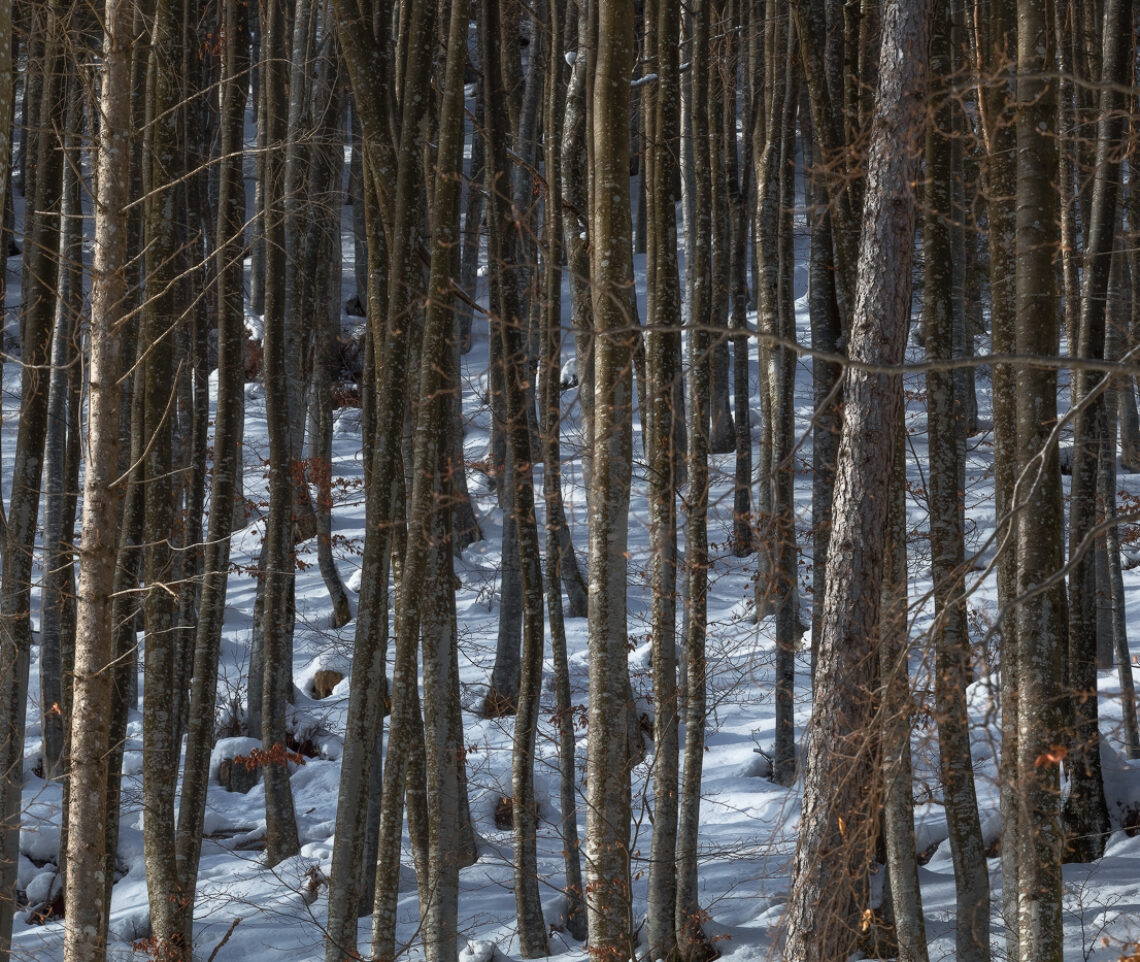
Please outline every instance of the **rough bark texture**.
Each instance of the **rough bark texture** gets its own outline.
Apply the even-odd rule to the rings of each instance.
[[[784,958],[792,962],[847,958],[858,943],[862,879],[873,854],[877,835],[876,793],[867,789],[874,739],[868,737],[875,697],[866,680],[877,677],[873,644],[878,628],[888,499],[866,496],[885,487],[901,414],[901,378],[855,367],[848,369],[827,574],[828,593],[824,609],[813,719],[807,736],[804,798]],[[930,3],[888,2],[883,9],[880,69],[867,165],[867,184],[850,352],[852,361],[897,366],[903,359],[909,313],[915,206],[913,186],[920,158]]]

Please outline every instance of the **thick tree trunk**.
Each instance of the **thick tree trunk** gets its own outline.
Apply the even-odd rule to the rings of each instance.
[[[181,895],[175,858],[175,792],[179,765],[178,722],[174,709],[176,633],[173,554],[170,536],[174,526],[173,433],[175,324],[179,313],[174,298],[180,241],[175,182],[179,175],[178,106],[181,102],[181,0],[160,0],[155,10],[147,90],[153,98],[147,157],[152,187],[144,207],[147,306],[142,321],[147,352],[142,370],[146,445],[144,460],[145,492],[144,544],[145,618],[143,729],[143,801],[147,812],[143,833],[152,929],[159,958],[173,960],[187,958],[191,947],[182,943],[175,908]]]
[[[784,958],[793,962],[846,958],[856,947],[865,874],[876,847],[878,817],[872,767],[877,753],[868,734],[876,698],[866,681],[878,675],[873,642],[878,630],[888,498],[867,498],[865,493],[882,489],[890,475],[902,406],[900,377],[854,367],[848,369],[823,622],[813,718],[807,737],[804,797]],[[850,348],[851,360],[876,365],[899,365],[903,357],[909,317],[915,206],[913,187],[921,156],[930,2],[906,3],[891,0],[883,9],[880,70],[867,164],[867,186]]]

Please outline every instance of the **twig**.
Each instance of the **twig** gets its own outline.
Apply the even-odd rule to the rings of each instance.
[[[213,962],[218,953],[221,949],[229,940],[233,932],[242,920],[241,916],[234,918],[225,934],[213,950],[207,960],[207,962]]]

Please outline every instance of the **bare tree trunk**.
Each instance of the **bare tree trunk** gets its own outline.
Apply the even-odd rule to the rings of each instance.
[[[928,962],[928,953],[914,833],[914,795],[910,740],[912,702],[909,671],[910,641],[908,618],[906,536],[906,473],[905,424],[900,423],[894,448],[889,510],[886,567],[884,572],[882,598],[883,609],[879,633],[878,654],[882,683],[881,726],[881,765],[883,792],[883,838],[890,893],[890,914],[893,921],[900,962]]]
[[[338,27],[361,126],[363,191],[368,263],[367,311],[369,327],[365,382],[363,386],[366,454],[366,531],[350,697],[330,883],[326,962],[356,958],[357,912],[370,910],[380,879],[375,875],[380,857],[382,787],[388,782],[381,768],[381,719],[385,712],[389,593],[388,588],[392,533],[389,523],[394,513],[393,491],[400,461],[396,446],[406,410],[407,340],[394,335],[389,339],[388,267],[390,250],[385,243],[383,218],[395,215],[379,184],[385,174],[395,177],[393,131],[389,124],[392,62],[386,31],[391,19],[387,5],[373,20],[363,19],[358,7],[338,0],[336,7]],[[398,818],[402,820],[402,770]]]
[[[733,552],[739,558],[753,553],[751,477],[753,468],[750,401],[749,342],[747,320],[749,297],[747,272],[751,211],[749,202],[753,190],[754,172],[751,162],[753,147],[748,131],[752,129],[753,107],[746,84],[743,93],[744,107],[742,128],[745,132],[739,158],[737,149],[736,76],[743,62],[742,72],[747,70],[748,37],[752,29],[752,5],[741,0],[734,0],[731,4],[734,38],[731,77],[725,88],[722,135],[726,144],[730,198],[732,244],[730,269],[731,309],[729,328],[734,331],[732,380],[735,435],[735,481],[733,515]]]
[[[679,706],[677,672],[677,504],[678,478],[677,423],[684,415],[675,405],[676,383],[681,379],[680,288],[677,259],[677,229],[673,195],[679,128],[679,4],[674,0],[654,0],[646,5],[647,56],[656,59],[658,82],[647,91],[645,168],[647,173],[647,315],[646,356],[648,401],[646,451],[650,466],[647,479],[650,534],[650,577],[654,718],[653,803],[654,827],[650,853],[647,933],[650,955],[655,959],[671,959],[677,948],[676,925],[677,878],[675,864],[677,840],[679,780]]]
[[[214,742],[218,664],[227,584],[232,520],[238,489],[241,426],[244,417],[243,360],[244,318],[243,278],[245,199],[241,153],[248,63],[248,10],[240,0],[227,0],[220,14],[223,31],[221,82],[221,133],[215,273],[218,285],[218,379],[210,517],[203,564],[203,581],[198,624],[195,634],[193,680],[190,698],[186,759],[179,812],[177,847],[178,875],[184,896],[178,907],[178,925],[184,946],[193,944],[193,914],[207,795],[210,753]]]
[[[882,489],[890,476],[902,405],[900,376],[848,368],[837,477],[814,711],[806,745],[804,797],[784,957],[791,962],[846,958],[856,947],[865,873],[873,855],[877,837],[876,792],[873,788],[874,738],[868,735],[876,698],[866,681],[878,675],[873,641],[878,631],[888,499],[863,497],[865,492]],[[899,365],[903,359],[909,316],[915,209],[913,186],[920,162],[930,4],[890,1],[883,8],[879,77],[867,164],[867,185],[849,354],[853,359],[876,365]]]
[[[989,958],[989,884],[975,790],[966,689],[971,672],[971,655],[964,594],[964,537],[960,504],[965,436],[964,401],[957,393],[959,385],[955,371],[929,371],[926,376],[929,441],[929,502],[932,576],[935,602],[935,620],[932,630],[936,650],[934,687],[940,770],[956,887],[957,907],[956,952],[964,962],[986,962]],[[924,281],[923,296],[923,329],[927,357],[933,361],[954,357],[954,277],[965,266],[953,260],[953,107],[941,80],[951,75],[950,10],[942,10],[934,21],[931,66],[933,94],[940,104],[927,126],[926,143],[925,220],[923,230]]]
[[[75,324],[82,306],[82,220],[79,216],[79,183],[75,173],[80,162],[77,136],[78,114],[76,103],[79,93],[77,76],[71,75],[64,144],[60,146],[67,152],[67,163],[61,165],[62,176],[59,242],[59,288],[54,311],[47,425],[44,459],[44,583],[41,596],[40,641],[40,692],[43,741],[43,768],[46,778],[62,778],[65,732],[71,721],[66,709],[70,701],[69,682],[72,667],[65,655],[62,622],[70,586],[73,531],[65,528],[67,448],[74,440],[68,430],[71,362],[76,358]]]
[[[311,282],[313,361],[311,367],[310,407],[313,480],[317,493],[315,509],[319,568],[332,604],[332,627],[341,628],[353,618],[347,593],[336,566],[332,549],[332,483],[331,470],[333,415],[332,378],[337,362],[337,341],[340,325],[341,282],[340,185],[343,166],[339,65],[339,48],[334,39],[320,57],[313,110],[317,119],[310,175],[309,223],[304,243],[303,264],[316,266]]]
[[[181,0],[160,0],[154,12],[147,93],[153,97],[147,154],[151,180],[145,211],[147,305],[142,324],[147,351],[142,371],[146,446],[145,452],[144,595],[146,634],[144,653],[145,679],[143,710],[143,801],[147,812],[143,833],[152,929],[160,959],[182,960],[191,949],[182,943],[175,908],[181,895],[175,857],[175,793],[180,756],[174,705],[176,633],[173,554],[170,536],[174,526],[173,433],[175,374],[174,359],[177,310],[174,299],[180,239],[176,214],[176,183],[180,167],[177,134],[178,106],[181,102]]]
[[[1010,365],[996,364],[993,370],[994,488],[997,519],[997,582],[999,611],[1006,612],[1001,622],[1000,675],[1002,749],[999,796],[1001,819],[1002,912],[1007,956],[1017,957],[1017,842],[1019,801],[1016,774],[1017,712],[1017,622],[1011,604],[1017,593],[1017,515],[1012,512],[1017,440],[1014,393],[1014,373]],[[979,18],[974,28],[979,35],[978,74],[983,83],[979,100],[979,114],[986,153],[983,170],[989,226],[991,346],[996,353],[1012,354],[1015,348],[1014,317],[1014,203],[1016,188],[1016,131],[1013,121],[1010,77],[1014,54],[1015,0],[991,0],[987,17]]]
[[[706,106],[710,79],[710,32],[712,25],[712,0],[702,0],[692,6],[691,111],[695,192],[694,247],[686,249],[692,277],[692,299],[689,306],[689,360],[686,395],[688,424],[687,485],[685,528],[685,561],[687,588],[683,678],[684,752],[679,804],[676,861],[677,878],[675,929],[678,956],[685,962],[702,962],[708,955],[697,883],[697,857],[706,714],[706,665],[705,638],[707,629],[709,461],[711,442],[711,372],[713,343],[710,331],[714,306],[712,247],[712,189],[709,124]]]
[[[112,687],[112,632],[111,613],[121,487],[114,483],[119,476],[121,319],[126,306],[126,206],[129,188],[130,80],[134,4],[129,0],[108,0],[103,21],[104,33],[99,109],[102,116],[96,155],[97,185],[93,277],[91,298],[87,448],[83,506],[69,782],[67,854],[68,882],[65,891],[64,959],[68,962],[102,962],[106,955],[106,904],[110,887],[105,880],[109,730]],[[0,79],[9,74],[0,61]]]
[[[632,355],[635,336],[632,297],[632,230],[628,183],[629,159],[629,83],[636,53],[633,0],[597,0],[598,40],[592,70],[593,91],[589,102],[591,279],[594,328],[594,428],[590,485],[589,728],[587,843],[587,883],[591,952],[616,960],[634,958],[629,841],[630,811],[630,778],[627,730],[629,680],[626,632],[627,542],[632,450]]]
[[[551,134],[545,138],[545,162],[548,192],[545,227],[543,340],[540,373],[540,414],[542,418],[543,491],[546,508],[546,562],[544,574],[553,663],[558,733],[560,828],[566,879],[567,928],[574,939],[585,939],[587,920],[577,825],[576,743],[561,588],[563,557],[561,550],[561,535],[566,523],[562,502],[561,445],[561,302],[563,234],[560,132],[564,121],[567,79],[559,52],[563,47],[563,23],[556,3],[550,17],[552,59],[547,81],[545,128]]]
[[[40,94],[35,166],[37,172],[32,210],[28,212],[23,284],[24,306],[20,319],[21,404],[8,514],[4,531],[2,578],[0,582],[0,663],[6,667],[0,675],[0,793],[0,952],[8,953],[11,939],[18,860],[26,710],[32,641],[31,608],[31,581],[48,410],[49,362],[56,290],[61,156],[53,121],[63,110],[66,34],[61,1],[44,5],[44,77]]]
[[[1100,758],[1097,668],[1097,580],[1095,550],[1082,548],[1082,543],[1097,521],[1097,471],[1106,423],[1104,394],[1084,404],[1074,417],[1073,468],[1070,496],[1069,550],[1072,566],[1069,582],[1068,686],[1072,694],[1073,734],[1070,740],[1067,769],[1071,776],[1070,792],[1062,811],[1066,859],[1089,862],[1101,856],[1110,830]],[[1076,357],[1099,359],[1105,356],[1106,302],[1117,218],[1120,166],[1117,154],[1123,121],[1116,85],[1126,82],[1131,73],[1127,50],[1127,24],[1131,23],[1130,0],[1111,0],[1105,7],[1103,44],[1105,53],[1097,128],[1095,173],[1087,219]],[[1100,386],[1105,374],[1080,368],[1073,375],[1073,402],[1078,405]]]
[[[1136,695],[1128,643],[1119,528],[1111,525],[1104,534],[1104,553],[1106,557],[1107,589],[1102,585],[1097,597],[1107,590],[1109,611],[1107,629],[1112,655],[1110,665],[1115,664],[1121,689],[1121,709],[1126,755],[1131,758],[1140,757],[1140,733],[1136,710]],[[1113,377],[1105,398],[1106,428],[1099,457],[1098,478],[1098,511],[1105,522],[1113,522],[1117,516],[1117,445],[1119,425],[1117,395],[1123,382],[1130,388],[1131,378]],[[1105,347],[1105,359],[1110,361],[1119,360],[1127,336],[1130,307],[1125,292],[1129,286],[1129,260],[1123,237],[1118,235],[1110,277]]]
[[[577,27],[576,36],[567,36],[566,45],[576,42],[568,90],[562,137],[562,169],[564,181],[565,239],[570,284],[572,328],[574,332],[575,358],[583,431],[581,461],[583,480],[588,505],[591,496],[595,430],[594,419],[595,378],[594,345],[591,318],[589,180],[592,176],[587,145],[589,80],[596,56],[590,29],[590,8],[599,0],[573,0],[571,9],[577,9],[577,17],[568,17],[568,23]]]
[[[1019,958],[1025,962],[1058,962],[1062,957],[1060,784],[1059,765],[1048,760],[1062,740],[1061,678],[1065,635],[1063,587],[1042,590],[1040,585],[1061,567],[1062,512],[1057,446],[1047,446],[1056,416],[1056,376],[1052,370],[1025,366],[1016,372],[1017,459],[1018,481],[1013,500],[1028,522],[1018,525],[1017,635],[1018,663],[1016,774],[1019,791],[1017,844]],[[1016,348],[1018,355],[1055,355],[1058,345],[1058,309],[1055,262],[1059,239],[1057,187],[1056,83],[1044,0],[1017,0],[1018,56],[1016,85],[1017,165],[1016,262]]]
[[[261,735],[264,750],[272,757],[262,768],[265,789],[267,861],[270,867],[297,853],[299,844],[287,761],[284,756],[286,737],[286,703],[292,688],[293,593],[294,581],[294,452],[288,419],[290,415],[286,360],[287,342],[285,277],[286,237],[282,206],[282,151],[287,131],[283,111],[285,103],[285,66],[281,58],[286,48],[284,0],[265,0],[263,21],[265,62],[262,67],[266,97],[264,106],[266,131],[264,231],[266,247],[265,331],[263,343],[267,430],[270,445],[269,512],[267,522],[263,626],[264,666],[262,682]]]

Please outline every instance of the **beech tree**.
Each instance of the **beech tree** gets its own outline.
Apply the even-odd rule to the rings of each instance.
[[[66,887],[64,958],[71,962],[102,962],[106,955],[109,882],[106,878],[110,728],[112,688],[112,602],[121,485],[114,484],[119,475],[121,332],[127,300],[127,222],[129,137],[132,129],[130,69],[136,35],[133,29],[134,3],[129,0],[108,0],[105,6],[99,106],[100,123],[95,155],[97,177],[87,390],[88,414],[81,538],[70,760],[67,851],[69,883]]]
[[[587,116],[590,145],[590,202],[588,228],[592,240],[590,266],[593,320],[594,422],[590,492],[589,609],[590,687],[586,862],[590,941],[596,955],[633,958],[629,833],[631,801],[627,725],[628,666],[626,632],[627,545],[632,449],[632,405],[633,303],[632,226],[628,187],[629,153],[629,87],[636,50],[633,0],[597,0],[597,44],[592,63],[592,90]]]
[[[759,648],[761,697],[774,706],[770,784],[800,816],[787,913],[786,959],[843,959],[857,953],[927,962],[931,897],[915,846],[915,771],[930,771],[955,876],[955,956],[982,961],[991,955],[990,803],[980,736],[1002,734],[997,775],[1005,955],[1036,962],[1062,956],[1062,861],[1100,859],[1115,818],[1099,766],[1105,743],[1139,753],[1118,495],[1140,451],[1132,336],[1140,305],[1133,3],[1024,0],[745,3],[741,0],[565,0],[471,4],[463,0],[105,0],[0,3],[0,237],[22,289],[9,298],[7,414],[0,630],[0,962],[18,954],[30,832],[22,807],[44,779],[58,781],[64,958],[105,958],[122,820],[136,802],[129,758],[141,731],[142,832],[152,955],[173,961],[194,953],[214,744],[244,718],[219,719],[220,653],[243,643],[230,578],[248,559],[230,539],[264,497],[263,539],[245,722],[264,745],[266,861],[282,880],[312,828],[292,802],[293,648],[316,633],[298,619],[295,582],[311,550],[329,594],[328,614],[353,662],[341,765],[327,899],[313,902],[329,962],[421,952],[432,962],[458,959],[482,809],[469,810],[465,726],[477,689],[511,753],[509,874],[519,955],[536,958],[589,935],[591,955],[703,962],[716,953],[707,793],[726,664]],[[341,364],[359,379],[363,538],[357,594],[340,579],[333,468],[354,442],[332,405]],[[268,479],[242,478],[247,312],[261,313]],[[497,614],[464,620],[480,561],[464,549],[498,529]],[[359,364],[340,343],[342,231],[351,230],[362,328]],[[742,584],[756,606],[752,639],[717,609]],[[978,462],[992,450],[994,517],[974,505]],[[992,430],[975,409],[973,377],[992,378]],[[1100,700],[1110,667],[1120,682],[1122,723]],[[1059,447],[1072,430],[1072,483],[1064,487]],[[810,583],[812,703],[803,631]],[[588,715],[573,686],[588,656]],[[481,644],[498,634],[489,686]],[[547,812],[541,763],[559,783]],[[28,924],[61,908],[27,905]],[[217,382],[206,362],[217,325]],[[936,746],[913,738],[927,716]]]
[[[861,881],[877,840],[873,800],[872,741],[865,735],[875,711],[874,692],[865,683],[876,660],[872,642],[878,629],[888,498],[864,498],[863,493],[883,487],[890,474],[901,409],[900,376],[881,373],[880,365],[900,365],[910,313],[910,266],[915,219],[913,186],[920,159],[931,4],[888,1],[883,7],[879,81],[867,161],[866,205],[863,214],[849,356],[853,364],[845,373],[845,403],[837,471],[834,509],[812,723],[806,736],[804,800],[787,926],[786,959],[846,958],[855,948],[863,909]]]

